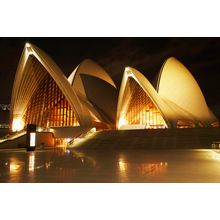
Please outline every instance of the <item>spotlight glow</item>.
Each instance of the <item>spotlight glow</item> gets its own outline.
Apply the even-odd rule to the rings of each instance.
[[[16,119],[14,119],[12,123],[12,131],[16,132],[14,131],[20,131],[24,128],[24,124],[23,120],[22,120],[18,118]]]
[[[122,116],[119,120],[118,127],[121,128],[123,126],[128,124],[127,120],[123,117]]]

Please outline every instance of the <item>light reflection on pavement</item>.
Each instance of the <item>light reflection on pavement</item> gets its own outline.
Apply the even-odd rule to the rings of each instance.
[[[34,152],[27,152],[21,149],[15,150],[0,150],[0,182],[89,182],[138,182],[220,182],[220,153],[216,150],[126,150],[121,151],[111,150],[105,151],[103,150],[79,151],[59,148],[48,150],[38,150]]]

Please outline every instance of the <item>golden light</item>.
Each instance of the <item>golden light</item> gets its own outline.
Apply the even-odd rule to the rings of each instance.
[[[50,162],[46,162],[45,165],[46,169],[49,169],[50,165],[51,167],[52,161],[48,161]]]
[[[168,162],[160,162],[156,163],[145,163],[141,164],[140,168],[139,166],[140,172],[143,174],[141,175],[152,176],[160,176],[165,174],[167,170],[168,166]]]
[[[128,120],[127,122],[126,118],[122,117],[119,119],[118,127],[121,128],[123,126],[128,124]]]
[[[164,121],[163,116],[160,111],[156,104],[152,101],[152,99],[139,83],[137,79],[133,76],[132,77],[128,77],[128,79],[126,83],[126,85],[124,85],[124,93],[123,104],[121,107],[123,110],[117,110],[121,113],[120,114],[118,122],[118,129],[146,129],[144,128],[151,129],[163,128],[167,127],[166,124],[165,119]]]
[[[91,133],[96,132],[96,127],[92,128],[91,131],[90,129]]]
[[[120,156],[118,163],[119,168],[120,172],[127,172],[128,167],[127,164],[124,159],[123,156]]]
[[[18,119],[14,119],[12,123],[12,131],[15,131],[13,132],[18,131],[19,131],[23,130],[24,126],[24,123],[22,119],[16,118]]]
[[[43,128],[39,127],[37,129],[38,132],[42,132],[43,130]]]
[[[29,156],[29,171],[34,171],[35,163],[35,156],[34,152],[31,152]]]
[[[65,138],[64,141],[66,144],[70,142],[71,140],[71,138]]]
[[[63,146],[61,147],[65,147],[65,151],[64,149],[65,153],[67,151],[66,146],[67,148],[68,144],[71,140],[71,138],[64,138],[63,141]]]
[[[120,155],[118,161],[118,171],[119,177],[122,182],[128,181],[129,179],[128,173],[129,169],[128,164],[125,159],[124,156],[125,155]]]
[[[10,169],[10,173],[15,173],[19,172],[19,168],[20,170],[21,166],[15,162],[10,162],[9,169]]]
[[[27,42],[25,45],[26,49],[28,53],[28,55],[33,55],[34,53],[32,49],[32,48],[31,44]]]
[[[220,160],[220,155],[214,151],[210,151],[212,159],[219,162]]]

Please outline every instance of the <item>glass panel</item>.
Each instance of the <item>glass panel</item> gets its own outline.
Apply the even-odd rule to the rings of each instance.
[[[122,110],[120,119],[119,120],[119,127],[122,128],[129,128],[128,124],[129,125],[134,125],[138,127],[136,128],[146,128],[150,129],[157,128],[166,128],[167,126],[159,110],[158,109],[144,91],[141,87],[133,78],[129,77],[125,90],[125,99],[124,97],[125,108]],[[140,125],[139,127],[136,125]],[[132,126],[129,127],[132,128]]]
[[[43,74],[43,77],[39,83],[37,88],[35,92],[32,96],[27,107],[24,117],[25,124],[33,123],[40,127],[45,128],[55,126],[80,126],[73,111],[71,106],[64,96],[59,88],[56,83],[41,64],[40,64],[35,58],[31,60],[33,66],[31,74]],[[64,102],[65,104],[65,111],[64,108]]]

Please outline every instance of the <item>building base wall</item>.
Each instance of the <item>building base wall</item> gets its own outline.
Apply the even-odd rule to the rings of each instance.
[[[49,132],[37,132],[36,137],[36,146],[39,147],[54,147],[55,145],[55,141],[53,133]]]
[[[36,147],[42,147],[40,148],[47,147],[54,147],[55,145],[55,141],[53,133],[49,132],[37,132],[36,135]],[[3,149],[20,148],[26,148],[26,134],[25,134],[21,136],[12,140],[8,140],[0,144],[0,150],[1,148]]]

